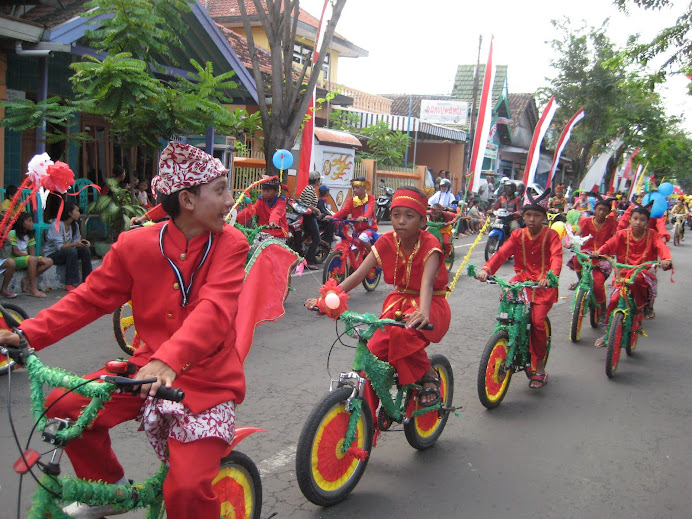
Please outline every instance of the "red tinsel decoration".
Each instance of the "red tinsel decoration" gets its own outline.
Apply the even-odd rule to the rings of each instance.
[[[75,178],[73,171],[70,169],[69,165],[60,161],[58,161],[47,167],[47,174],[41,178],[41,186],[50,191],[64,193],[74,184]]]
[[[343,312],[347,310],[348,306],[347,302],[348,298],[348,294],[338,285],[335,279],[329,279],[319,291],[321,295],[317,300],[317,306],[320,312],[325,314],[334,319],[337,319]],[[335,293],[339,297],[340,305],[335,309],[330,308],[326,305],[325,300],[326,296],[331,292]]]

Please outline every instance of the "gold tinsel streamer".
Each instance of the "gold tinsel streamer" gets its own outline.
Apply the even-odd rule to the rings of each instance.
[[[480,241],[487,230],[490,226],[491,217],[488,216],[483,226],[480,230],[477,237],[467,253],[463,259],[457,270],[453,280],[449,287],[449,291],[446,296],[447,299],[451,293],[454,289],[468,262],[473,251]]]

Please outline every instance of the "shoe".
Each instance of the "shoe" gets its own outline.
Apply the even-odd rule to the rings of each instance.
[[[320,270],[320,267],[314,264],[307,264],[305,268],[309,270],[314,271]]]
[[[71,285],[67,284],[66,286],[65,284],[65,289],[68,293],[69,292],[76,289],[77,288],[73,285]]]
[[[578,283],[574,282],[569,285],[568,290],[573,291],[577,289]]]
[[[2,295],[6,298],[11,299],[13,299],[17,297],[17,293],[16,293],[9,291],[2,291]]]
[[[62,509],[63,512],[73,518],[78,519],[98,519],[107,516],[118,515],[126,513],[129,510],[122,510],[118,509],[113,505],[90,505],[74,502]]]

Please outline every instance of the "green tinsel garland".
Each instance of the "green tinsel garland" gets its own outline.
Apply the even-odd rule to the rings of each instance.
[[[350,411],[351,415],[349,419],[349,423],[341,449],[343,453],[347,452],[353,442],[356,438],[357,425],[362,413],[362,401],[359,397],[351,401],[351,409]]]

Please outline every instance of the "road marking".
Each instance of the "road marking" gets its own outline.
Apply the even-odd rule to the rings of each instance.
[[[262,477],[276,473],[282,468],[294,462],[297,446],[293,445],[268,458],[257,464],[257,467]]]
[[[455,247],[453,248],[457,249],[463,247],[469,247],[473,245],[473,243],[468,243],[470,244],[455,245]],[[481,245],[487,242],[487,240],[479,242],[479,245]]]

